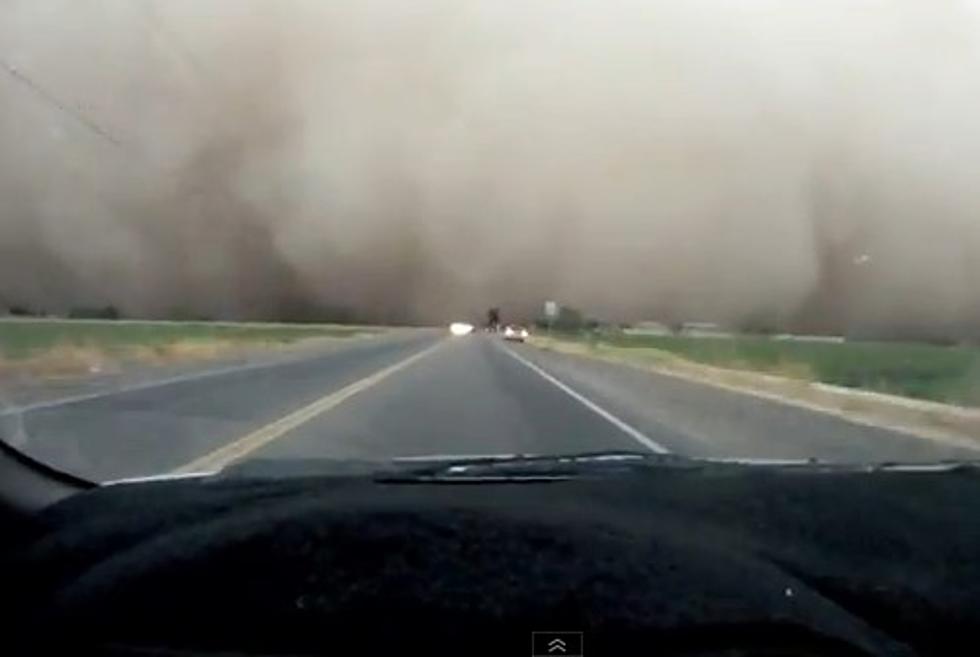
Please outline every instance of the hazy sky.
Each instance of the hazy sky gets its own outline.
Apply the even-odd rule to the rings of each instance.
[[[524,312],[552,297],[609,317],[817,323],[862,329],[980,330],[980,16],[973,3],[950,0],[420,0],[409,2],[374,0],[0,0],[0,303],[28,303],[56,310],[80,304],[117,303],[131,313],[189,312],[228,317],[273,316],[312,304],[352,308],[375,320],[437,320],[480,313],[489,304]]]

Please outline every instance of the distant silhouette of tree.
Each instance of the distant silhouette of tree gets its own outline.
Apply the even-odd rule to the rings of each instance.
[[[34,316],[37,314],[28,307],[20,304],[17,304],[9,306],[8,311],[11,316]]]
[[[553,323],[553,328],[562,331],[576,331],[585,328],[587,324],[586,319],[582,312],[575,308],[563,305],[560,308],[558,316]]]
[[[68,317],[74,319],[93,319],[116,320],[120,319],[122,315],[119,309],[115,306],[111,304],[103,307],[76,307],[69,310]]]

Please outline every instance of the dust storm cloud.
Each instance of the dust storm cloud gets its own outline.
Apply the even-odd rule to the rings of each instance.
[[[0,301],[55,310],[113,302],[132,315],[270,318],[325,314],[375,321],[434,322],[500,305],[513,313],[532,313],[545,298],[556,298],[612,319],[656,318],[886,333],[977,334],[980,322],[980,12],[969,2],[757,0],[378,1],[151,0],[0,0]]]

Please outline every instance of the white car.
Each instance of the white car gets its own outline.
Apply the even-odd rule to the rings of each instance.
[[[529,337],[529,333],[527,329],[523,327],[514,325],[509,325],[505,327],[503,334],[505,340],[519,342],[524,342]]]

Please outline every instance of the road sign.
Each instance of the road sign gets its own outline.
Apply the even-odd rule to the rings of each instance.
[[[552,320],[557,318],[559,314],[560,310],[558,302],[552,301],[546,301],[544,305],[544,311],[545,317]]]

